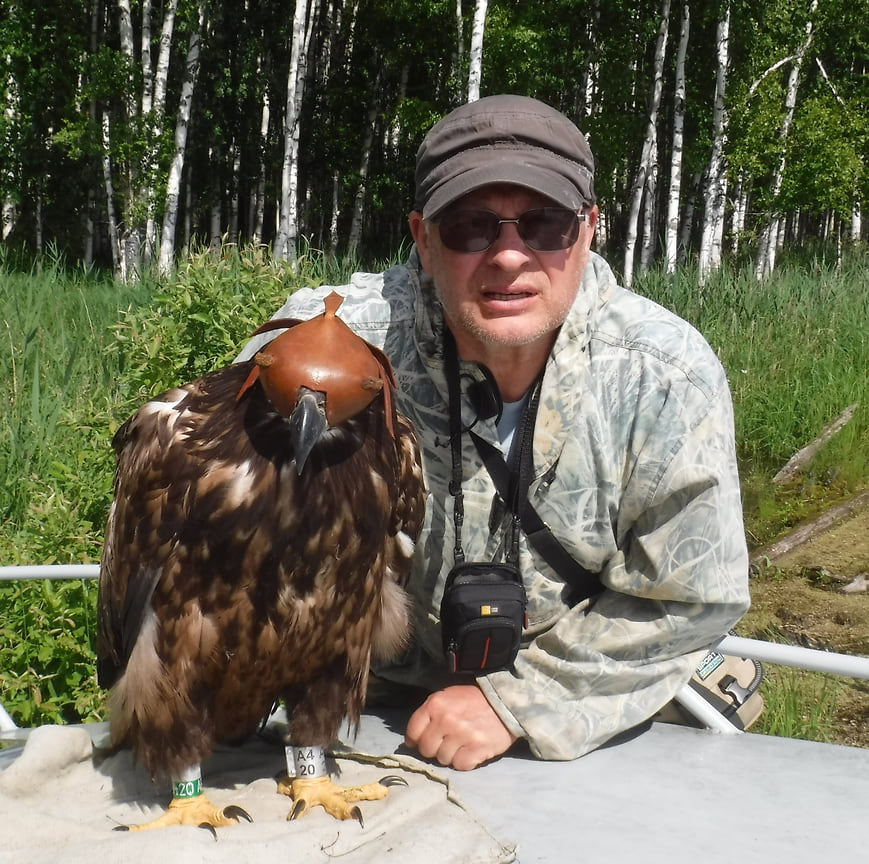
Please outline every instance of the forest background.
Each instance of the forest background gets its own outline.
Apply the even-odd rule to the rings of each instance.
[[[0,121],[0,192],[3,244],[41,252],[52,245],[69,259],[106,266],[128,279],[151,265],[167,272],[192,243],[267,243],[277,259],[292,260],[300,244],[364,260],[391,254],[406,240],[415,152],[427,128],[451,108],[482,93],[513,92],[536,96],[563,110],[585,131],[595,152],[601,215],[598,243],[627,285],[657,258],[672,269],[687,256],[696,255],[703,278],[729,254],[750,254],[759,278],[774,269],[777,251],[815,238],[840,244],[865,236],[860,210],[869,190],[869,4],[864,0],[705,0],[698,2],[604,0],[464,0],[323,0],[222,2],[218,0],[0,0],[3,117]]]
[[[431,123],[465,100],[506,90],[536,96],[562,109],[587,133],[595,153],[601,217],[596,242],[622,280],[697,325],[722,359],[733,389],[747,534],[755,552],[790,528],[864,492],[869,480],[869,253],[861,211],[869,190],[869,2],[865,0],[708,0],[701,2],[382,0],[301,0],[296,2],[0,0],[0,92],[4,108],[0,123],[0,306],[3,320],[0,377],[7,385],[0,415],[0,565],[98,561],[111,488],[111,434],[143,398],[231,360],[248,333],[277,307],[294,285],[345,282],[351,266],[377,267],[406,253],[415,151]],[[94,679],[95,583],[0,584],[0,699],[20,724],[102,718],[105,704]],[[742,632],[869,655],[866,595],[841,597],[829,577],[787,578],[773,565],[752,581],[754,609]],[[771,671],[763,729],[869,745],[869,686],[852,684],[834,700],[825,680],[815,687],[799,676],[780,686]],[[790,484],[772,481],[786,459],[852,405],[851,421]],[[838,545],[853,556],[849,577],[869,560],[868,530]]]

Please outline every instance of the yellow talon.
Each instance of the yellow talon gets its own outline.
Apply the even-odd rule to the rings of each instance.
[[[326,776],[315,778],[283,778],[278,785],[278,791],[293,798],[294,804],[287,818],[292,821],[303,815],[314,806],[320,805],[334,818],[343,820],[355,818],[363,825],[362,814],[358,807],[352,806],[355,802],[366,800],[378,800],[388,796],[388,787],[380,783],[370,783],[362,786],[352,787],[339,786]]]
[[[166,812],[150,822],[132,826],[119,826],[118,830],[139,831],[155,829],[178,825],[187,825],[211,829],[213,834],[213,828],[237,824],[240,817],[252,822],[250,815],[241,808],[235,805],[222,809],[215,807],[205,795],[201,794],[191,798],[173,798]]]

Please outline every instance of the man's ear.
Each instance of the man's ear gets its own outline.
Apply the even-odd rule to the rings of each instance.
[[[428,228],[420,211],[415,210],[410,212],[408,222],[411,233],[417,248],[418,253],[423,270],[430,273],[429,263],[430,258]]]

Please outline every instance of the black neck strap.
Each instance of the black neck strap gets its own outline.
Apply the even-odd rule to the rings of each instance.
[[[507,561],[518,568],[518,541],[520,528],[524,532],[528,541],[554,571],[572,587],[571,602],[575,603],[603,590],[598,575],[581,566],[564,548],[528,501],[528,492],[533,472],[533,438],[542,380],[542,372],[535,381],[517,427],[517,457],[508,465],[499,449],[470,429],[469,434],[500,496],[512,515]],[[449,328],[444,326],[444,360],[448,388],[452,469],[449,491],[454,499],[455,565],[464,561],[461,537],[464,518],[462,487],[462,432],[460,379],[456,344]]]

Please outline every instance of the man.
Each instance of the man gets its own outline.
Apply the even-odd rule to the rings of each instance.
[[[672,313],[619,287],[608,265],[591,250],[596,220],[592,154],[582,133],[562,114],[534,99],[501,94],[460,107],[431,128],[417,155],[415,208],[408,222],[416,246],[407,263],[380,274],[354,274],[351,284],[336,289],[346,297],[339,314],[364,338],[386,350],[399,382],[398,408],[416,424],[423,451],[429,502],[410,589],[415,601],[415,642],[401,666],[376,671],[388,680],[426,686],[432,693],[410,717],[405,740],[423,756],[464,771],[500,755],[520,738],[542,759],[574,759],[655,714],[688,679],[705,652],[748,609],[747,562],[734,451],[732,409],[724,371],[701,335]],[[463,553],[469,562],[501,562],[510,557],[514,516],[527,502],[542,522],[542,533],[563,552],[560,562],[530,541],[524,516],[515,551],[527,596],[527,622],[516,659],[499,671],[460,675],[447,671],[441,629],[441,602],[449,573]],[[483,457],[488,445],[510,453],[511,477],[516,478],[525,436],[531,467],[527,493],[506,504]],[[306,318],[321,313],[327,287],[294,293],[276,316]],[[594,576],[594,588],[578,591],[563,559]],[[455,519],[456,494],[460,490],[465,519]],[[451,414],[450,377],[458,386]],[[450,353],[458,357],[458,370],[451,373]]]

